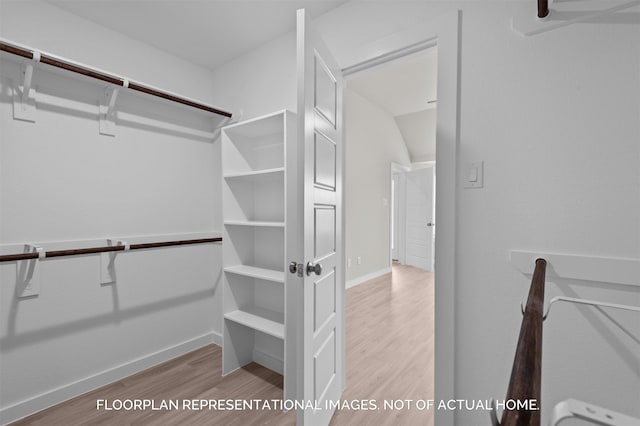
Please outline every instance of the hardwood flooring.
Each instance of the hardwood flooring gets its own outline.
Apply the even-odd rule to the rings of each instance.
[[[342,400],[375,400],[378,410],[338,410],[332,419],[331,426],[352,425],[433,425],[433,412],[428,410],[408,409],[390,410],[384,408],[384,400],[414,400],[434,400],[434,279],[433,274],[414,267],[393,265],[393,274],[388,274],[347,290],[346,309],[346,388],[342,396]]]
[[[433,358],[434,318],[433,274],[411,267],[394,265],[392,274],[388,274],[347,290],[346,311],[347,385],[341,401],[374,400],[378,410],[361,410],[345,409],[337,410],[331,422],[331,426],[350,425],[433,425],[433,411],[413,409],[383,409],[385,400],[425,400],[434,399],[433,380],[434,362]],[[35,425],[55,426],[102,425],[295,425],[295,413],[278,410],[235,410],[229,411],[172,409],[168,410],[113,410],[97,409],[98,400],[106,400],[110,405],[117,400],[153,400],[157,409],[163,401],[204,400],[230,399],[259,400],[277,400],[282,398],[282,376],[253,363],[222,379],[221,372],[221,348],[210,345],[47,409],[13,423],[12,426]]]

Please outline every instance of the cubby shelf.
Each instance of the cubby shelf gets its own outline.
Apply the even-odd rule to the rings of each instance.
[[[230,226],[238,226],[261,227],[269,227],[284,228],[285,225],[284,222],[279,222],[257,221],[250,221],[234,220],[229,221],[225,221],[224,224]]]
[[[259,170],[255,170],[244,172],[228,174],[223,177],[226,179],[247,179],[262,178],[271,176],[284,175],[284,167],[279,167],[281,168],[276,168]]]
[[[230,312],[224,315],[225,319],[232,321],[250,328],[252,329],[280,339],[284,339],[284,325],[283,314],[273,311],[256,307],[252,307]]]
[[[284,272],[280,271],[246,265],[235,265],[223,268],[225,272],[248,277],[257,278],[269,281],[275,282],[284,283]]]

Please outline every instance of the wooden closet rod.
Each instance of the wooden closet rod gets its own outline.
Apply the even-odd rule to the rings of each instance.
[[[112,84],[178,103],[191,107],[227,117],[231,117],[232,114],[214,107],[160,90],[94,69],[74,63],[70,61],[16,45],[16,44],[2,40],[0,40],[0,50],[29,59],[72,72],[80,74]]]
[[[539,258],[535,262],[535,267],[518,340],[507,393],[506,400],[525,401],[535,400],[538,410],[524,409],[504,410],[499,426],[540,426],[541,374],[543,311],[545,283],[546,260]]]
[[[548,4],[548,0],[539,0],[537,1],[538,7],[538,15],[537,13],[538,18],[544,18],[548,16],[549,12]]]
[[[113,246],[107,246],[73,249],[49,251],[45,251],[45,258],[93,254],[106,252],[125,251],[125,245],[117,245]],[[145,249],[166,247],[182,245],[187,245],[207,243],[221,242],[223,237],[206,238],[185,240],[132,244],[129,246],[129,250]],[[0,262],[6,262],[33,259],[39,258],[39,253],[35,252],[29,253],[23,253],[4,255],[0,255]]]

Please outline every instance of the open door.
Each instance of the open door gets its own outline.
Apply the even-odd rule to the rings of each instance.
[[[423,168],[406,173],[406,264],[430,271],[434,271],[434,259],[433,254],[435,230],[434,210],[435,190],[435,166]]]
[[[299,319],[296,340],[297,379],[296,390],[297,401],[305,401],[306,407],[297,411],[297,425],[328,425],[335,409],[335,401],[339,400],[345,384],[344,256],[343,242],[342,179],[343,156],[342,131],[342,79],[340,70],[313,28],[312,23],[304,10],[299,10],[297,14],[298,135],[298,158],[303,169],[299,171],[301,189],[296,212],[302,223],[296,228],[302,231],[296,236],[301,250],[295,258],[299,262],[296,274],[302,274],[300,304],[297,314]]]

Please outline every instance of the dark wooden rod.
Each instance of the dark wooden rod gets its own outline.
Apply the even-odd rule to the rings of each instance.
[[[45,54],[40,54],[40,62],[52,66],[110,83],[121,87],[125,87],[125,79],[97,71],[93,69],[74,64]],[[231,113],[197,102],[133,82],[129,82],[128,88],[140,92],[191,107],[227,117],[232,117]],[[30,50],[3,42],[0,42],[0,50],[30,59],[34,59],[34,52]]]
[[[0,42],[0,50],[5,51],[9,53],[24,57],[29,59],[33,59],[33,52],[26,49],[21,48],[7,44],[3,42]]]
[[[549,0],[538,0],[538,18],[544,18],[549,14],[548,1]]]
[[[546,263],[545,259],[537,259],[522,322],[509,384],[506,399],[518,401],[535,400],[538,410],[509,410],[505,408],[500,422],[501,426],[540,426],[541,372],[543,312]]]
[[[70,63],[62,61],[46,55],[41,55],[40,62],[49,65],[69,71],[113,84],[122,87],[124,86],[124,80],[116,77],[83,67]]]
[[[131,244],[130,250],[145,249],[174,246],[180,245],[197,244],[205,243],[218,242],[222,241],[222,237],[218,237],[214,238],[195,239],[189,240],[182,240],[166,242],[146,243],[135,244]]]
[[[47,251],[44,257],[49,258],[68,256],[93,254],[107,252],[124,251],[125,247],[120,244],[115,246],[105,246],[63,250]],[[219,242],[223,241],[221,237],[206,238],[160,242],[133,244],[130,245],[130,250],[145,249],[197,244]],[[38,258],[38,253],[32,252],[30,253],[24,253],[4,255],[0,255],[0,262],[7,262],[32,259]]]
[[[182,98],[163,92],[138,84],[139,83],[129,82],[129,89],[145,93],[154,96],[185,105],[196,108],[227,117],[231,117],[233,115],[231,113],[224,111],[205,105],[204,105]]]
[[[94,247],[77,249],[73,249],[50,251],[46,251],[46,257],[59,257],[79,255],[95,254],[97,253],[119,251],[123,251],[125,246],[102,246],[100,247]]]
[[[21,260],[35,259],[39,257],[39,254],[36,252],[33,252],[29,253],[24,253],[16,254],[4,255],[0,256],[0,262],[20,261]]]

